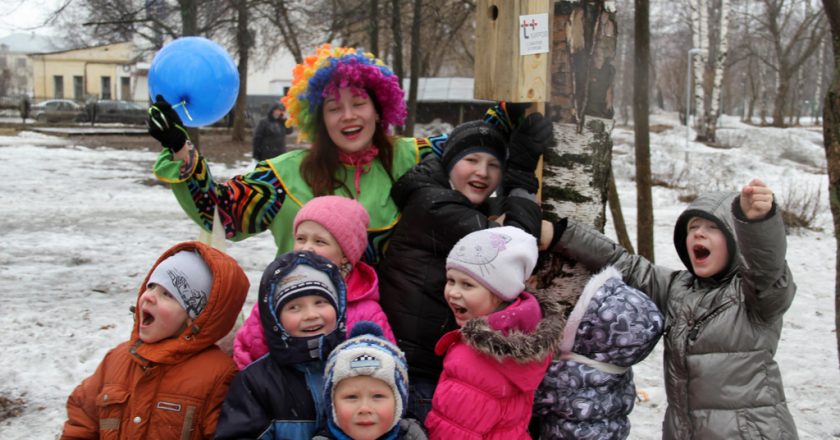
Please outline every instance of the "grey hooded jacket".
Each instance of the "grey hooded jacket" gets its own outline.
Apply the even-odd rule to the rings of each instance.
[[[783,315],[792,302],[796,288],[785,260],[786,240],[784,227],[775,204],[766,218],[758,221],[748,221],[740,210],[738,193],[713,193],[698,198],[680,216],[675,227],[674,242],[679,256],[689,269],[677,271],[654,265],[644,258],[631,254],[598,232],[570,221],[554,249],[593,269],[613,264],[621,271],[626,282],[648,294],[666,316],[664,369],[668,406],[663,424],[663,439],[798,439],[793,419],[787,407],[780,371],[774,359],[780,336]],[[686,246],[687,222],[697,215],[716,222],[726,237],[730,253],[728,266],[714,278],[699,278],[693,274]]]

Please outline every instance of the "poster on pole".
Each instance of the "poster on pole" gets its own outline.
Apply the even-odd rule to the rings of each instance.
[[[523,15],[519,16],[519,23],[520,33],[519,31],[520,55],[522,56],[549,52],[549,25],[547,12],[541,14]]]

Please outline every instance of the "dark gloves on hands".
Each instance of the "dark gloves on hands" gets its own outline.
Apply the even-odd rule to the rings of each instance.
[[[504,102],[504,108],[507,114],[509,120],[513,127],[516,127],[519,123],[521,118],[523,118],[526,112],[533,104],[529,102],[522,103]]]
[[[189,138],[181,119],[172,107],[161,95],[157,95],[155,103],[149,108],[148,113],[147,126],[149,134],[159,141],[163,147],[168,148],[172,153],[176,153],[181,150],[185,143]]]
[[[551,122],[539,113],[532,113],[525,118],[515,130],[511,136],[509,148],[509,157],[507,161],[503,185],[506,192],[514,188],[521,188],[531,193],[537,193],[539,184],[534,173],[540,157],[553,143],[553,127]]]
[[[541,113],[532,113],[525,118],[513,132],[510,139],[509,156],[507,167],[510,169],[517,169],[533,173],[540,157],[545,151],[549,147],[553,144],[553,126],[550,120],[546,119]]]
[[[540,208],[534,201],[521,197],[506,197],[503,203],[503,211],[506,217],[503,224],[516,227],[532,235],[539,241],[541,233],[541,226],[542,214]]]
[[[510,194],[511,190],[517,188],[521,188],[531,194],[536,194],[539,188],[539,182],[533,170],[531,171],[526,171],[509,167],[504,173],[503,183],[505,194]]]

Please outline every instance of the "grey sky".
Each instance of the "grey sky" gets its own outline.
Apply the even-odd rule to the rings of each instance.
[[[61,0],[4,0],[0,2],[0,37],[6,36],[13,33],[34,31],[39,34],[49,34],[52,30],[43,28],[35,29],[42,24],[57,7],[63,3]]]

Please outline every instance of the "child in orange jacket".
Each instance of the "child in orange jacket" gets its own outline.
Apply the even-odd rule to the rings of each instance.
[[[130,339],[108,352],[94,374],[86,379],[72,392],[67,403],[68,420],[64,424],[61,439],[127,438],[140,439],[209,439],[213,437],[222,404],[230,382],[237,371],[234,361],[214,344],[231,330],[243,305],[249,286],[247,276],[233,258],[199,242],[186,242],[174,246],[160,257],[141,286],[135,310],[135,322]]]

